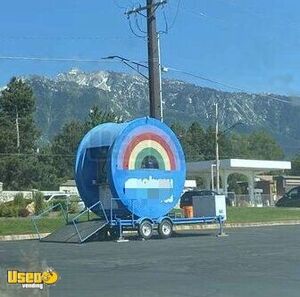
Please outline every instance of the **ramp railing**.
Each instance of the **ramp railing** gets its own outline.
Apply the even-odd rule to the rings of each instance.
[[[113,204],[114,202],[118,202],[122,203],[122,200],[119,198],[111,198],[110,203],[109,220],[112,225],[113,220],[117,220],[119,219],[117,214],[115,212],[117,211],[114,208]],[[130,216],[132,223],[132,225],[134,225],[135,217],[135,208],[137,200],[138,199],[129,199],[130,203],[131,209],[132,210]]]
[[[108,223],[109,221],[103,206],[102,202],[99,199],[99,201],[92,205],[93,206],[88,207],[82,212],[73,218],[72,221],[73,224],[80,241],[80,242],[84,242],[85,241],[100,230],[104,228]],[[90,218],[90,212],[92,212],[93,210],[93,214],[97,212],[97,216],[95,215],[94,214],[94,218]],[[87,225],[79,225],[84,222],[86,222],[86,218],[90,223]]]
[[[67,216],[65,211],[61,203],[57,203],[50,207],[49,207],[41,213],[31,218],[33,224],[39,239],[40,240],[42,239],[41,232],[41,228],[39,228],[39,221],[40,223],[42,219],[45,219],[49,214],[54,212],[54,209],[56,213],[58,208],[59,208],[61,213],[62,213],[63,222],[66,224],[67,224]],[[47,218],[49,220],[53,220],[54,222],[55,223],[60,223],[58,219],[60,217],[58,216],[54,216],[51,218]],[[56,227],[56,224],[54,224],[55,225]]]

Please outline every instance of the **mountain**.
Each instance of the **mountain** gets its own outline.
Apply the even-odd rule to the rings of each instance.
[[[125,120],[148,115],[149,106],[147,81],[142,77],[130,74],[102,71],[90,73],[82,72],[76,68],[69,72],[60,74],[53,78],[49,78],[41,76],[31,76],[24,79],[31,85],[36,97],[37,105],[36,118],[39,126],[42,131],[44,140],[50,139],[57,133],[63,124],[73,119],[85,120],[93,105],[99,105],[102,110],[114,112]],[[238,121],[244,123],[236,128],[241,132],[247,132],[257,129],[265,129],[276,138],[288,154],[293,153],[300,150],[300,126],[298,122],[300,115],[300,107],[273,100],[266,94],[231,93],[209,88],[203,87],[177,80],[163,80],[164,119],[167,123],[180,122],[185,125],[197,120],[205,126],[212,125],[214,121],[214,104],[218,99],[221,130],[230,127]],[[273,95],[274,97],[292,102],[299,99],[285,96]]]

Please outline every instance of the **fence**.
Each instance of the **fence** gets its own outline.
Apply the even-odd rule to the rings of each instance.
[[[274,200],[273,200],[271,195],[269,194],[262,194],[256,195],[255,194],[254,199],[251,200],[250,194],[236,195],[235,194],[230,197],[230,201],[232,206],[245,207],[249,207],[253,206],[258,207],[265,207],[274,206]]]
[[[31,215],[36,214],[54,205],[59,203],[64,209],[68,217],[76,215],[85,209],[85,206],[82,200],[78,196],[72,195],[74,196],[64,194],[62,195],[54,195],[49,199],[42,198],[40,204],[38,200],[33,201],[33,193],[28,191],[10,191],[4,192],[0,192],[0,217],[26,217]],[[19,199],[15,199],[17,194],[23,194],[24,199],[20,199],[22,197],[18,197]],[[38,204],[36,207],[36,202]]]

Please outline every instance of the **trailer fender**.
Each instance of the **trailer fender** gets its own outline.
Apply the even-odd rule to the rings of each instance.
[[[143,217],[139,218],[136,222],[137,225],[140,225],[142,222],[147,220],[148,221],[152,223],[150,224],[154,224],[154,221],[151,219],[146,217]]]
[[[173,223],[172,219],[168,216],[166,216],[158,218],[157,223],[158,224],[160,224],[163,220],[167,220],[170,221],[171,224],[173,224]]]

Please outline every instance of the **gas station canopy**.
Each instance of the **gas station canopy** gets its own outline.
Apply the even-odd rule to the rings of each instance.
[[[248,184],[250,199],[254,199],[254,183],[255,175],[262,173],[271,171],[276,170],[287,170],[291,169],[291,161],[260,160],[237,159],[225,159],[220,161],[220,178],[223,185],[223,190],[224,194],[227,194],[228,182],[228,178],[230,174],[236,173],[245,175],[248,179]],[[190,178],[202,177],[203,178],[206,189],[211,188],[212,173],[215,172],[216,160],[211,160],[209,161],[205,161],[191,162],[187,163],[187,177]]]
[[[237,159],[225,159],[220,161],[220,170],[225,170],[232,171],[236,174],[236,171],[253,171],[256,173],[269,171],[274,170],[284,170],[291,169],[291,161],[283,161],[261,160]],[[209,161],[191,162],[187,163],[187,175],[191,177],[197,175],[195,176],[199,176],[199,173],[210,173],[212,166],[216,163],[214,159]]]

